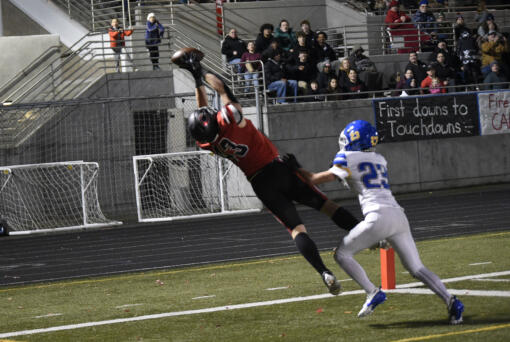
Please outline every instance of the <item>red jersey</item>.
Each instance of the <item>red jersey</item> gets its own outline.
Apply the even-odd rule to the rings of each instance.
[[[246,119],[246,124],[242,129],[238,125],[235,118],[238,110],[232,105],[227,105],[221,109],[217,114],[217,118],[219,129],[218,137],[211,143],[196,143],[200,148],[209,150],[222,157],[230,159],[233,162],[243,171],[248,178],[252,176],[263,167],[271,162],[278,157],[278,151],[272,142],[255,127],[251,121]]]

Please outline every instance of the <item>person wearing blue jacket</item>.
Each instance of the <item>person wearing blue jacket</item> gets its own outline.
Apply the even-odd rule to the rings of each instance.
[[[145,42],[146,46],[149,51],[151,61],[153,66],[153,70],[160,70],[159,63],[159,48],[158,46],[161,42],[161,38],[163,37],[164,29],[163,25],[160,24],[156,17],[154,13],[149,13],[147,17],[147,22],[145,36]]]
[[[437,33],[436,19],[433,13],[428,10],[428,0],[421,0],[419,4],[419,8],[413,16],[413,20],[416,24],[419,30],[428,34]]]

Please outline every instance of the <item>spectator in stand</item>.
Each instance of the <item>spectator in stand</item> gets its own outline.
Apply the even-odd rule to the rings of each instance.
[[[260,53],[255,52],[255,43],[252,41],[247,44],[247,50],[241,57],[241,62],[245,62],[242,66],[242,70],[241,70],[244,74],[244,79],[246,80],[246,84],[247,88],[244,89],[244,93],[249,91],[250,82],[254,88],[258,88],[259,84],[258,79],[260,75],[259,74],[262,69],[261,62],[250,63],[250,61],[260,61],[261,57]]]
[[[397,83],[396,88],[402,90],[401,92],[396,92],[398,93],[393,95],[396,96],[418,95],[419,93],[419,85],[413,74],[412,70],[408,68],[405,72],[404,77]]]
[[[358,72],[358,78],[367,86],[368,90],[378,90],[382,89],[383,73],[378,72],[374,62],[372,62],[369,57],[368,57],[363,54],[364,50],[361,45],[358,44],[353,46],[353,52],[349,58],[350,65]]]
[[[244,52],[246,52],[246,43],[237,36],[237,29],[232,28],[227,35],[224,40],[222,44],[221,53],[226,56],[227,63],[232,66],[234,71],[238,73],[241,73],[241,58]]]
[[[436,19],[433,13],[428,10],[428,0],[420,0],[419,7],[413,17],[413,21],[416,23],[418,30],[419,30],[428,34],[437,33]]]
[[[411,22],[411,18],[399,10],[399,2],[394,0],[390,4],[390,8],[387,13],[385,20],[385,23],[389,30],[389,34],[392,36],[402,36],[404,39],[404,48],[399,48],[397,53],[405,53],[419,50],[420,44],[420,40],[425,41],[431,39],[426,35],[418,36],[418,31],[415,26]]]
[[[306,39],[306,46],[310,48],[314,47],[316,42],[316,33],[312,31],[310,23],[308,20],[302,20],[300,24],[301,30],[304,34]]]
[[[291,64],[296,64],[299,60],[299,55],[302,51],[306,51],[308,55],[308,61],[313,64],[315,64],[316,57],[315,56],[315,50],[311,49],[313,45],[308,45],[306,38],[306,36],[304,32],[301,31],[296,33],[297,39],[297,43],[293,46],[292,51],[287,62]]]
[[[290,26],[288,21],[285,18],[280,21],[279,27],[275,31],[275,39],[279,41],[280,47],[284,50],[291,53],[292,47],[297,43],[297,39],[295,34]]]
[[[273,57],[277,53],[281,55],[282,61],[287,61],[289,57],[287,53],[279,46],[279,42],[277,40],[273,40],[268,48],[262,52],[262,59],[265,63],[268,59]]]
[[[110,39],[110,46],[114,53],[114,58],[116,62],[116,71],[119,72],[121,71],[121,57],[122,49],[125,48],[125,36],[130,36],[133,31],[131,30],[125,30],[119,26],[118,20],[115,18],[111,20],[111,25],[108,30]],[[126,52],[126,56],[130,61],[132,65],[133,63],[130,55]]]
[[[294,102],[296,102],[297,90],[297,81],[288,79],[288,75],[280,54],[277,51],[276,54],[265,63],[265,75],[266,81],[268,85],[268,90],[272,91],[276,91],[277,99],[278,104],[287,103],[287,101],[285,98],[291,91],[294,98]]]
[[[353,66],[352,66],[350,60],[349,62],[349,58],[345,57],[340,63],[340,68],[338,68],[338,74],[337,76],[338,80],[338,84],[343,88],[345,82],[349,81],[349,71],[352,69],[357,69]]]
[[[432,79],[431,83],[429,87],[429,93],[432,94],[438,94],[442,92],[441,82],[439,78],[439,77],[435,76],[437,77],[432,77]]]
[[[429,89],[435,79],[438,78],[436,74],[436,66],[437,65],[433,64],[428,66],[427,71],[427,77],[421,82],[420,87],[421,87],[420,92],[422,94],[430,94],[430,93]],[[442,87],[441,91],[442,93],[446,93],[446,89]],[[439,78],[439,83],[441,83],[441,81]],[[434,82],[437,83],[437,80]]]
[[[149,51],[150,57],[151,62],[153,66],[153,70],[160,70],[159,63],[159,45],[163,36],[164,32],[164,27],[159,22],[156,17],[154,13],[149,13],[147,17],[146,29],[145,36],[145,41],[146,47]]]
[[[484,38],[491,32],[494,31],[499,33],[500,32],[498,27],[495,21],[494,15],[490,13],[488,13],[486,17],[486,20],[478,27],[477,32],[479,37]]]
[[[477,13],[474,18],[476,22],[480,25],[485,22],[486,22],[487,18],[487,17],[490,13],[488,11],[486,7],[486,1],[484,0],[479,0],[479,1],[477,9]]]
[[[308,53],[305,49],[299,52],[297,64],[293,65],[289,65],[288,68],[289,75],[298,82],[298,89],[300,89],[302,94],[306,94],[309,87],[309,83],[315,78],[316,74],[316,69],[308,60]]]
[[[326,92],[327,96],[326,97],[327,101],[335,101],[342,100],[341,89],[338,84],[338,80],[335,78],[331,78],[327,87]]]
[[[357,71],[354,69],[349,70],[348,79],[342,88],[344,93],[348,93],[350,95],[345,95],[344,98],[349,99],[364,98],[368,97],[368,94],[359,94],[367,90],[365,84],[359,80]]]
[[[478,83],[480,76],[480,69],[481,65],[479,57],[479,51],[477,43],[475,38],[471,36],[469,30],[464,30],[461,34],[459,39],[457,43],[456,53],[462,64],[461,68],[462,72],[462,76],[464,84],[474,84]]]
[[[429,7],[434,10],[437,11],[447,10],[448,9],[448,5],[446,1],[444,0],[433,0],[429,3]]]
[[[328,87],[330,79],[332,78],[336,78],[336,76],[333,70],[332,71],[331,63],[327,62],[323,64],[323,69],[322,71],[318,73],[317,80],[320,89],[324,91]]]
[[[310,82],[310,86],[307,95],[310,96],[306,98],[307,102],[320,101],[324,101],[325,99],[324,95],[324,90],[320,88],[317,80],[313,80]]]
[[[439,52],[436,57],[436,61],[434,64],[436,68],[436,74],[442,81],[444,86],[456,86],[456,72],[453,66],[452,66],[447,63],[445,53]],[[448,89],[448,91],[453,92],[455,89]]]
[[[385,13],[387,9],[387,5],[385,0],[376,0],[375,4],[374,5],[374,10],[376,14],[381,15]]]
[[[421,83],[427,76],[427,65],[423,62],[419,60],[416,52],[411,52],[409,55],[409,63],[407,64],[405,69],[408,70],[408,69],[412,70],[414,76],[418,84],[422,84]]]
[[[273,32],[274,28],[272,24],[266,23],[260,27],[260,31],[256,39],[255,44],[255,52],[260,53],[262,54],[270,45],[273,40],[275,39],[273,35]]]
[[[429,64],[432,63],[437,62],[437,57],[438,53],[443,53],[445,57],[445,63],[453,67],[456,72],[460,69],[460,61],[458,57],[454,52],[455,51],[450,50],[445,40],[440,40],[434,48],[433,52],[429,55]]]
[[[315,49],[316,53],[317,69],[322,72],[324,64],[329,63],[333,71],[338,69],[340,63],[337,58],[335,52],[331,46],[326,43],[327,38],[327,34],[323,31],[317,32],[317,39]]]
[[[462,32],[467,31],[471,33],[471,31],[465,24],[463,16],[459,13],[458,12],[456,19],[456,21],[454,25],[454,31],[455,39],[457,42],[462,33]]]
[[[508,78],[500,71],[499,64],[497,61],[493,61],[490,65],[491,70],[484,79],[483,83],[486,84],[484,87],[485,90],[491,90],[504,89],[508,88],[508,84],[494,84],[492,83],[497,83],[508,82]]]
[[[486,37],[482,43],[481,47],[482,59],[482,67],[481,71],[485,77],[491,70],[489,65],[494,61],[499,62],[499,67],[506,75],[508,74],[507,67],[503,62],[503,58],[509,51],[509,47],[507,39],[503,36],[492,30]]]
[[[446,22],[446,18],[444,13],[443,12],[439,12],[437,19],[437,36],[439,40],[445,40],[451,37],[451,28],[450,24]]]

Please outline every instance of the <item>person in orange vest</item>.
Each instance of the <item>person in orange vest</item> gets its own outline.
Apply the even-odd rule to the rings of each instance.
[[[118,19],[114,18],[111,22],[111,25],[108,30],[110,38],[110,46],[114,53],[114,58],[116,62],[116,71],[120,72],[121,57],[122,49],[125,48],[125,36],[129,36],[134,32],[131,30],[125,30],[121,27],[119,25]],[[132,59],[127,52],[126,54],[131,63],[133,64]]]

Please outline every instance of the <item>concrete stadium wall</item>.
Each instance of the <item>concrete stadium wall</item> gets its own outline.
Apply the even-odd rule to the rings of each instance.
[[[0,51],[3,51],[0,55],[0,87],[6,83],[40,56],[47,50],[52,47],[60,47],[59,35],[29,35],[31,36],[0,37]]]
[[[392,188],[396,193],[423,191],[461,187],[510,181],[510,156],[505,151],[510,151],[510,134],[495,135],[460,138],[441,139],[383,144],[379,145],[377,150],[385,156],[389,164],[388,171]],[[328,169],[338,149],[338,138],[340,131],[349,122],[360,118],[374,123],[372,100],[351,100],[338,102],[278,105],[269,107],[267,116],[270,138],[275,142],[281,153],[294,153],[305,168],[314,171],[322,171]],[[333,198],[353,197],[350,193],[337,183],[323,185],[322,189]]]

